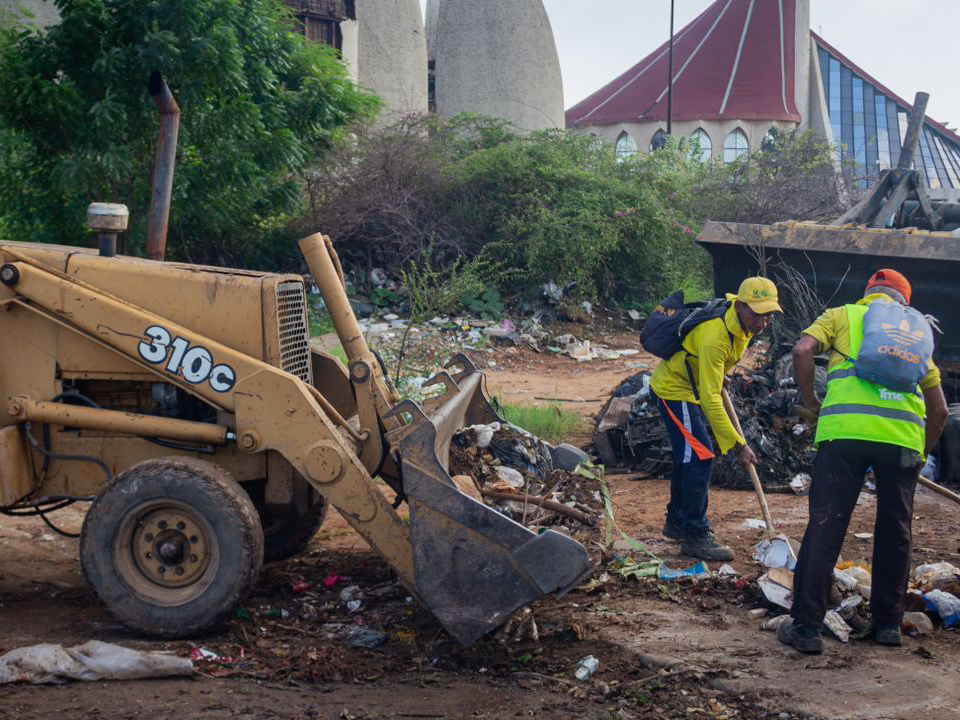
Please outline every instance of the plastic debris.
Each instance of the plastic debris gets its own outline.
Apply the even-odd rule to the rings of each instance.
[[[797,473],[791,480],[789,484],[792,491],[798,495],[802,495],[808,492],[813,478],[807,473]]]
[[[383,632],[367,628],[361,628],[349,638],[349,646],[366,649],[374,649],[387,641],[388,635]]]
[[[918,566],[913,573],[918,588],[922,593],[937,589],[956,594],[960,593],[960,569],[948,562],[939,562]]]
[[[471,426],[467,429],[475,431],[476,436],[475,445],[481,449],[489,446],[495,433],[501,429],[501,425],[498,421],[486,425],[480,424]]]
[[[236,618],[244,620],[251,620],[251,616],[249,610],[244,607],[239,607],[236,612]]]
[[[354,599],[356,600],[351,600],[346,603],[346,608],[350,613],[354,613],[359,611],[362,605],[362,601],[358,599]]]
[[[191,650],[190,656],[193,661],[216,661],[220,660],[220,655],[213,651],[206,648],[196,647]]]
[[[359,585],[351,585],[341,590],[340,595],[340,599],[345,602],[355,599],[361,592]]]
[[[58,644],[42,644],[15,649],[0,656],[0,684],[14,682],[26,682],[34,684],[60,684],[73,680],[85,681],[106,680],[139,679],[158,677],[191,675],[194,671],[192,659],[179,657],[173,653],[160,651],[140,651],[94,640],[79,646],[66,648]]]
[[[755,620],[768,616],[768,610],[764,608],[756,608],[750,610],[747,614],[749,619]]]
[[[794,569],[797,561],[797,557],[786,535],[777,535],[776,537],[762,540],[754,546],[754,559],[769,568],[786,568],[790,571]]]
[[[783,614],[770,618],[763,622],[760,627],[763,630],[776,632],[783,623],[791,619],[790,614]]]
[[[683,569],[670,569],[664,564],[660,565],[657,575],[659,579],[664,580],[695,579],[709,575],[710,571],[704,562],[702,560],[689,568]]]
[[[766,523],[761,519],[752,518],[748,518],[740,525],[741,529],[766,529]]]
[[[741,574],[729,564],[723,564],[717,571],[718,575],[725,576],[738,576]]]
[[[935,629],[932,621],[926,613],[920,612],[905,612],[903,616],[902,625],[903,631],[912,636],[918,636],[931,635]]]
[[[873,537],[873,533],[867,532],[857,532],[859,533],[854,533],[854,537],[861,539],[869,539]]]
[[[331,588],[342,578],[334,573],[330,573],[323,579],[323,583],[326,588]]]
[[[495,469],[500,482],[505,484],[505,487],[495,487],[500,483],[494,483],[495,489],[509,490],[510,489],[518,490],[523,488],[525,483],[523,475],[515,469],[510,467],[502,466]]]
[[[300,581],[293,585],[293,592],[298,594],[303,593],[310,590],[311,586],[310,582]]]
[[[627,311],[629,318],[634,321],[640,321],[641,316],[639,312],[631,309]]]
[[[929,610],[936,611],[947,628],[952,627],[960,621],[960,599],[951,593],[940,590],[933,590],[924,594],[923,598]]]
[[[592,654],[582,658],[576,667],[574,673],[575,677],[579,680],[584,681],[592,676],[598,668],[599,662]]]

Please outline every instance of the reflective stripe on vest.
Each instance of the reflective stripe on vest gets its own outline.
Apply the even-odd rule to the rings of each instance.
[[[915,450],[922,454],[925,447],[925,404],[920,394],[892,391],[857,377],[852,362],[846,360],[828,372],[828,387],[818,423],[815,442],[842,439],[856,439],[897,445]],[[867,309],[867,305],[846,305],[850,336],[850,357],[857,357],[863,337],[863,319]]]

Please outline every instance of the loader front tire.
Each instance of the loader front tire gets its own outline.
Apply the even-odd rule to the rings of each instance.
[[[133,630],[162,638],[180,638],[198,635],[231,615],[256,582],[263,560],[263,534],[257,512],[249,497],[225,470],[208,462],[191,458],[167,458],[144,461],[119,475],[100,492],[87,513],[80,537],[80,560],[85,577],[112,614]]]

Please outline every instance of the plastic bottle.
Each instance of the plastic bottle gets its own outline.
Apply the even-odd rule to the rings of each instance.
[[[598,667],[598,660],[592,655],[588,655],[579,662],[575,670],[574,674],[577,679],[583,681],[592,676]]]

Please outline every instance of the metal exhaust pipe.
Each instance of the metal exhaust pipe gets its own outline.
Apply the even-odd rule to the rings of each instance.
[[[146,252],[148,258],[156,260],[164,260],[167,237],[180,115],[180,110],[169,88],[159,71],[152,71],[149,80],[149,89],[161,116],[152,184]]]
[[[117,235],[127,229],[129,213],[126,205],[107,203],[92,203],[88,206],[87,215],[87,224],[91,230],[98,233],[98,244],[100,257],[112,257],[116,255]]]

